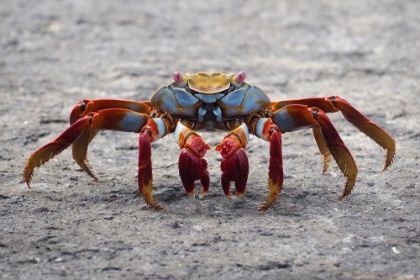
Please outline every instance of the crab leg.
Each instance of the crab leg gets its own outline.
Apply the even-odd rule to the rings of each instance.
[[[100,99],[98,100],[82,100],[74,107],[70,115],[70,124],[76,123],[74,122],[92,112],[97,112],[101,110],[114,108],[125,109],[139,113],[147,114],[149,111],[148,102],[136,102],[128,100],[106,99]],[[88,146],[98,132],[98,130],[85,130],[72,144],[72,156],[77,163],[85,172],[96,180],[98,180],[91,170],[88,164],[87,155]]]
[[[23,177],[29,188],[34,168],[39,167],[74,143],[85,131],[96,131],[102,129],[132,132],[138,132],[147,123],[148,115],[138,113],[125,109],[106,109],[95,113],[90,113],[74,122],[72,125],[53,141],[43,146],[36,151],[29,157],[25,167]]]
[[[180,177],[187,194],[194,196],[195,181],[200,180],[202,187],[202,191],[199,195],[199,198],[204,197],[208,191],[210,183],[209,174],[207,170],[207,163],[204,157],[207,151],[212,148],[202,139],[202,137],[192,130],[185,126],[180,122],[178,122],[175,132],[175,137],[181,149],[183,149],[180,154],[178,164]]]
[[[329,165],[331,161],[331,154],[329,150],[319,127],[313,127],[312,130],[313,130],[313,134],[317,144],[318,148],[320,152],[323,156],[324,157],[323,162],[323,167],[322,174],[324,174],[328,168]]]
[[[325,98],[312,98],[280,101],[272,104],[273,112],[290,104],[299,104],[306,105],[310,107],[316,107],[327,113],[336,112],[340,111],[346,119],[361,131],[373,140],[384,149],[387,151],[383,171],[387,169],[391,164],[395,155],[395,140],[385,131],[358,111],[358,110],[345,100],[338,96],[332,96]],[[321,139],[315,135],[318,145],[321,142],[317,140]],[[325,160],[324,162],[324,169],[325,167]]]
[[[231,198],[230,187],[230,181],[235,182],[236,196],[242,196],[245,192],[245,190],[249,172],[249,164],[247,156],[244,150],[249,138],[249,132],[247,127],[244,123],[225,136],[221,143],[216,146],[215,150],[219,151],[221,155],[224,159],[221,163],[221,167],[222,173],[221,177],[222,183],[222,187],[226,196]]]
[[[266,140],[270,142],[270,155],[269,168],[268,177],[269,175],[268,186],[270,193],[267,200],[258,210],[259,212],[263,212],[267,211],[270,206],[277,200],[278,196],[282,189],[284,176],[283,175],[282,151],[281,134],[282,134],[278,126],[273,123],[272,119],[268,118],[261,118],[251,130],[255,134],[259,137]]]
[[[154,199],[152,195],[152,173],[151,150],[151,143],[161,138],[171,131],[173,124],[172,119],[168,116],[164,116],[160,118],[150,118],[147,123],[142,129],[139,135],[139,146],[138,169],[138,182],[139,190],[145,201],[155,209],[158,210],[163,210],[164,208],[156,201]]]
[[[289,105],[273,113],[272,118],[274,123],[279,127],[282,132],[289,132],[305,128],[318,127],[320,130],[329,151],[339,166],[347,181],[343,192],[339,199],[340,200],[349,195],[355,183],[358,170],[353,158],[350,152],[342,140],[331,122],[325,113],[317,108],[310,108],[305,105]]]

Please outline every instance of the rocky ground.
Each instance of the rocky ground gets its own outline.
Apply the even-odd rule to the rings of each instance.
[[[101,1],[2,0],[0,11],[0,279],[95,279],[113,278],[176,279],[206,278],[233,279],[337,279],[418,279],[420,275],[419,159],[420,57],[420,2],[414,1],[238,1]],[[359,174],[356,186],[350,197],[338,203],[345,179],[334,163],[325,175],[321,175],[322,160],[309,129],[283,136],[285,180],[284,189],[274,207],[264,214],[255,211],[267,195],[268,143],[253,137],[247,148],[251,167],[246,196],[236,201],[229,201],[222,193],[220,179],[220,158],[214,150],[207,153],[211,183],[210,194],[201,200],[188,197],[183,190],[177,168],[179,149],[171,135],[153,144],[154,195],[167,209],[158,212],[146,207],[137,189],[137,134],[102,131],[90,146],[89,159],[101,182],[96,182],[82,172],[67,151],[38,170],[29,190],[21,178],[27,157],[39,147],[57,137],[68,125],[68,116],[73,106],[81,99],[113,98],[147,100],[156,88],[171,81],[173,71],[188,72],[246,72],[248,82],[262,86],[273,100],[335,95],[340,95],[392,135],[397,140],[397,155],[390,169],[381,173],[385,151],[337,114],[329,115],[358,163]],[[214,147],[223,137],[223,133],[204,133],[204,138]]]

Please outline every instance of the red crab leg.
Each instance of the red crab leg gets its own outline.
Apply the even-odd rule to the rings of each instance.
[[[284,176],[283,175],[282,150],[281,136],[281,132],[277,125],[275,125],[271,119],[267,118],[261,118],[252,129],[253,133],[257,135],[257,136],[270,142],[270,155],[269,168],[268,177],[269,175],[268,186],[270,193],[267,200],[258,210],[260,212],[264,212],[268,210],[273,203],[277,200],[278,196],[282,189]]]
[[[152,173],[151,150],[151,142],[161,138],[167,134],[168,132],[172,130],[173,123],[171,118],[169,116],[165,116],[161,118],[150,118],[147,123],[142,129],[139,136],[139,146],[138,169],[138,184],[140,193],[145,201],[155,209],[158,210],[163,210],[164,208],[153,198],[152,193]]]
[[[323,164],[323,168],[322,173],[323,175],[326,171],[331,161],[331,154],[326,144],[323,135],[322,137],[321,129],[318,127],[313,127],[312,130],[313,130],[313,134],[317,144],[318,148],[320,152],[324,157]]]
[[[383,171],[387,169],[391,164],[395,155],[395,140],[385,131],[358,111],[358,110],[345,100],[338,96],[332,96],[325,98],[312,98],[292,100],[287,100],[273,103],[273,109],[274,111],[290,104],[302,104],[311,107],[316,107],[327,113],[341,111],[345,118],[362,132],[372,139],[383,148],[387,150]]]
[[[272,118],[275,124],[279,127],[282,132],[288,132],[311,127],[319,127],[326,144],[331,154],[339,166],[342,172],[347,179],[346,185],[342,194],[340,200],[349,195],[355,183],[358,170],[353,158],[350,152],[341,139],[338,133],[325,113],[317,108],[310,108],[305,105],[289,105],[273,113]]]
[[[98,100],[82,100],[74,107],[70,115],[70,124],[76,123],[74,122],[92,112],[97,112],[101,110],[114,108],[125,109],[139,113],[149,114],[149,106],[148,102],[136,102],[128,100],[104,99],[100,99]],[[77,163],[85,172],[96,180],[98,180],[91,170],[88,164],[87,155],[88,146],[98,132],[98,130],[85,130],[72,144],[72,156]]]
[[[242,196],[245,192],[249,171],[249,164],[247,156],[244,150],[249,137],[249,132],[246,125],[242,123],[242,125],[233,130],[227,135],[224,138],[221,143],[216,146],[215,150],[219,151],[221,155],[224,159],[221,163],[222,176],[221,174],[222,187],[226,196],[231,198],[230,187],[230,181],[235,182],[236,196]]]
[[[68,147],[73,143],[87,130],[91,130],[95,131],[101,129],[114,130],[132,132],[137,132],[147,123],[148,115],[136,113],[125,109],[106,109],[95,113],[90,113],[76,121],[72,125],[53,141],[43,146],[36,151],[29,157],[25,167],[23,176],[25,181],[29,187],[34,168],[42,165]]]
[[[180,122],[178,122],[175,133],[175,136],[181,149],[183,149],[180,154],[178,164],[180,177],[187,194],[194,196],[195,181],[200,180],[202,187],[202,191],[199,195],[199,198],[204,197],[208,191],[210,183],[209,174],[207,170],[207,163],[204,157],[207,151],[211,148],[202,138],[202,137],[192,130],[185,126]]]

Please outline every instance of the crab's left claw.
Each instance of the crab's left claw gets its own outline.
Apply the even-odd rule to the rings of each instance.
[[[221,177],[222,183],[222,187],[226,196],[231,198],[230,187],[230,183],[231,181],[235,182],[236,196],[244,195],[249,172],[249,164],[247,156],[244,150],[245,149],[249,133],[245,124],[243,124],[232,131],[224,138],[222,142],[215,147],[216,150],[220,152],[221,156],[225,159],[221,163],[221,167],[222,173]]]

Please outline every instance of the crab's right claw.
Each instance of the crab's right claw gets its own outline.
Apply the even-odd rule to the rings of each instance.
[[[195,181],[200,180],[202,187],[202,191],[199,195],[199,198],[203,198],[207,194],[210,184],[209,174],[207,170],[207,163],[205,159],[199,156],[190,149],[186,147],[180,154],[178,163],[179,167],[179,172],[181,180],[187,193],[188,194],[194,196]]]
[[[199,198],[205,197],[208,191],[210,183],[209,174],[207,170],[207,161],[203,158],[210,147],[200,136],[188,128],[184,127],[179,135],[179,143],[181,148],[183,148],[180,154],[178,164],[180,177],[186,192],[190,195],[194,196],[195,181],[200,180],[202,187],[202,191],[199,195]]]

